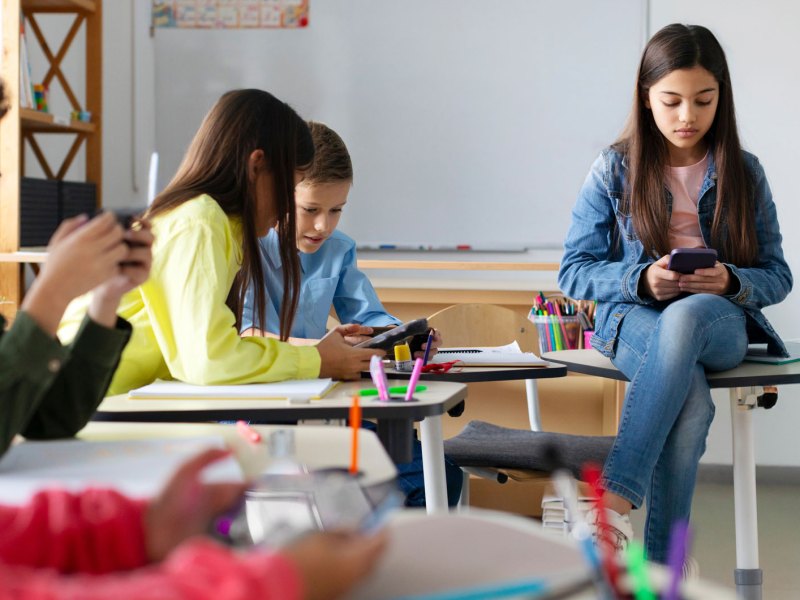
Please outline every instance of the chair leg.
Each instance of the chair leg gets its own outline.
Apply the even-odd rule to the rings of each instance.
[[[458,510],[460,512],[467,512],[469,509],[470,483],[470,473],[466,470],[462,470],[462,475],[463,479],[462,488],[461,494],[459,499]]]
[[[530,427],[531,431],[542,431],[540,415],[537,380],[533,379],[525,379],[527,401]]]
[[[738,597],[747,600],[761,600],[763,573],[759,566],[757,508],[752,410],[756,407],[755,399],[757,395],[755,388],[731,388],[730,393],[732,428],[736,553],[736,567],[734,574]]]

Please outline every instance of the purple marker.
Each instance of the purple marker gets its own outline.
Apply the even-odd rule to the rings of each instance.
[[[668,565],[670,573],[670,578],[666,594],[663,596],[664,600],[678,600],[678,586],[682,577],[683,567],[687,553],[690,535],[688,522],[684,520],[677,520],[672,527],[668,557]]]

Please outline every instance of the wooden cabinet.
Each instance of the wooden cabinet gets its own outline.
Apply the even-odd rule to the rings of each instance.
[[[24,270],[26,263],[35,265],[43,260],[42,252],[20,248],[20,178],[25,175],[24,147],[28,146],[48,179],[62,179],[79,152],[85,152],[85,181],[96,184],[97,206],[101,206],[102,190],[102,0],[2,0],[2,64],[0,72],[9,102],[9,112],[0,123],[0,258],[0,313],[12,319],[24,293]],[[36,83],[59,85],[71,106],[58,108],[59,117],[20,106],[20,25],[24,16],[26,20],[26,34],[28,47],[38,43],[48,63],[44,73],[34,72],[31,76]],[[60,66],[75,41],[80,39],[85,40],[85,90],[75,90]],[[37,17],[45,12],[69,16],[70,25],[58,47],[52,46],[43,32]],[[50,164],[41,149],[51,135],[68,136],[73,140],[60,165]],[[65,119],[71,111],[90,111],[92,121],[86,122]]]

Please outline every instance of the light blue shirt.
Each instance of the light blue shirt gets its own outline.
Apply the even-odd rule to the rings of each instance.
[[[327,320],[332,305],[340,322],[377,326],[400,324],[399,320],[386,312],[368,278],[356,267],[356,249],[354,240],[337,229],[322,245],[317,252],[309,254],[299,253],[302,274],[298,306],[290,337],[317,339],[325,336]],[[267,285],[266,314],[266,331],[276,334],[280,332],[280,306],[283,292],[282,265],[279,252],[279,241],[276,231],[271,229],[268,234],[259,240],[261,259]],[[255,313],[253,287],[247,290],[242,319],[241,331],[253,327],[260,328]]]

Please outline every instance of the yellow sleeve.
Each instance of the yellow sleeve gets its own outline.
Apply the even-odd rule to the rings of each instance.
[[[241,338],[235,327],[235,316],[225,302],[239,266],[238,258],[240,242],[233,233],[230,222],[220,210],[210,218],[198,218],[194,215],[164,215],[164,227],[156,227],[156,241],[150,279],[139,289],[154,337],[172,378],[200,385],[264,382],[318,377],[320,368],[319,352],[313,347],[299,347],[268,338],[255,337]]]

